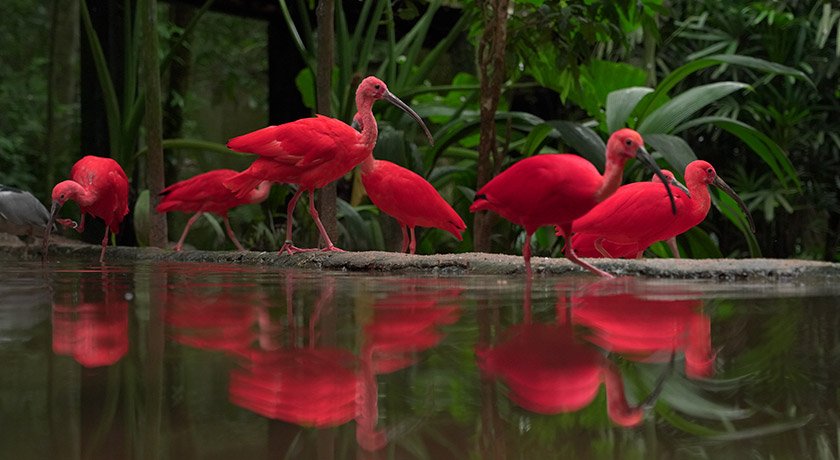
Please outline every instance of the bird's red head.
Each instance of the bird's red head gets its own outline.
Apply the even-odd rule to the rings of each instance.
[[[622,159],[636,158],[639,149],[644,149],[644,142],[641,135],[637,132],[631,129],[625,128],[615,132],[609,137],[607,148],[608,155],[613,154],[618,154],[625,158]]]
[[[360,84],[357,90],[357,95],[361,94],[369,98],[376,100],[383,99],[389,91],[385,83],[376,77],[372,76],[367,76]]]
[[[717,178],[717,174],[713,166],[707,162],[702,160],[695,160],[686,167],[685,176],[687,182],[692,183],[701,183],[707,185],[714,185]]]
[[[67,201],[76,197],[77,191],[79,184],[74,181],[66,180],[56,185],[53,189],[51,198],[54,205],[63,206]]]

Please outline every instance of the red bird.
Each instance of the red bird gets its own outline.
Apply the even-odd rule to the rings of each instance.
[[[707,185],[714,185],[732,197],[740,206],[750,222],[751,228],[754,232],[754,224],[746,206],[733,190],[717,175],[715,170],[707,161],[695,160],[686,167],[685,178],[689,193],[676,192],[675,197],[678,209],[676,217],[670,213],[664,195],[657,185],[649,182],[632,184],[623,187],[614,195],[600,204],[585,216],[575,222],[573,230],[576,234],[572,239],[573,248],[591,256],[639,257],[646,248],[657,241],[667,240],[683,233],[703,221],[708,213],[712,201]],[[591,250],[596,247],[600,239],[609,246],[602,252]],[[585,235],[598,235],[594,239]],[[577,233],[581,234],[580,240]]]
[[[108,241],[109,228],[113,234],[118,233],[121,222],[128,213],[128,180],[126,174],[117,162],[112,159],[94,156],[85,156],[75,163],[70,172],[70,179],[59,183],[53,188],[51,212],[44,239],[44,253],[46,257],[50,233],[54,222],[74,228],[80,233],[84,230],[86,213],[101,219],[107,224],[102,241],[102,249],[99,262],[104,262],[105,249]],[[70,219],[56,219],[58,211],[68,200],[75,200],[80,207],[81,219],[78,224]]]
[[[160,193],[161,199],[156,209],[159,214],[171,211],[196,212],[188,222],[174,250],[180,251],[190,228],[201,215],[206,212],[214,213],[222,217],[228,235],[238,250],[245,251],[235,235],[229,223],[228,210],[241,205],[259,203],[266,199],[270,191],[271,184],[267,181],[260,182],[247,194],[243,198],[239,198],[223,185],[224,181],[239,173],[229,169],[219,169],[200,174],[186,180],[175,183],[166,188]]]
[[[446,202],[432,185],[419,175],[410,170],[385,160],[377,160],[370,156],[361,164],[361,179],[366,192],[375,206],[397,220],[402,228],[403,240],[401,252],[415,253],[416,246],[415,227],[432,227],[447,231],[462,241],[461,233],[466,229],[466,225],[454,209]]]
[[[288,206],[287,215],[286,241],[279,252],[295,253],[304,250],[293,245],[291,235],[293,209],[303,191],[309,191],[309,210],[326,245],[325,250],[341,250],[333,245],[320,220],[314,205],[314,189],[322,187],[342,177],[371,154],[378,135],[376,122],[372,112],[372,105],[377,100],[384,99],[406,112],[421,125],[431,142],[432,137],[422,120],[412,109],[389,91],[385,83],[374,77],[366,77],[356,91],[356,103],[362,128],[361,133],[339,120],[323,116],[297,120],[289,123],[265,128],[231,139],[227,145],[235,151],[260,155],[248,169],[226,181],[225,185],[242,199],[262,180],[299,185]]]
[[[494,178],[477,191],[475,201],[469,209],[473,212],[480,210],[492,210],[508,220],[525,228],[526,236],[523,251],[527,275],[531,273],[530,258],[531,252],[530,241],[533,234],[540,226],[557,225],[567,239],[572,233],[572,223],[614,193],[621,183],[623,167],[627,160],[635,157],[642,161],[660,177],[661,171],[645,149],[641,135],[631,129],[621,129],[610,136],[607,144],[605,172],[602,176],[591,163],[579,156],[571,154],[541,154],[521,160]],[[570,244],[565,244],[565,255],[571,261],[601,276],[613,277],[607,273],[578,258]],[[669,197],[674,200],[670,188],[663,178],[663,184]],[[677,212],[674,203],[672,211]]]

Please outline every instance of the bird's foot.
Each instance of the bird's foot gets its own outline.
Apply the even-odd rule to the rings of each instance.
[[[283,254],[285,253],[289,255],[302,252],[311,252],[319,249],[307,248],[300,248],[293,245],[292,242],[287,240],[284,244],[279,250],[279,254]]]
[[[79,224],[71,219],[69,219],[60,218],[55,220],[55,222],[61,225],[65,228],[79,229],[78,228]]]
[[[319,249],[323,252],[346,252],[346,251],[337,247],[333,245],[330,245],[326,247],[321,249]]]

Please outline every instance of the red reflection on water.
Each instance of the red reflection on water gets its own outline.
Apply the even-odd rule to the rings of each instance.
[[[175,290],[169,294],[165,316],[165,321],[170,327],[170,335],[173,340],[184,345],[205,349],[221,351],[243,356],[256,337],[253,326],[257,316],[255,309],[260,303],[260,299],[255,296],[244,295],[236,292],[224,291],[213,297],[195,294],[179,294]]]
[[[128,301],[125,296],[126,289],[109,278],[114,274],[107,271],[93,272],[81,273],[81,285],[78,292],[63,292],[56,294],[52,307],[52,349],[55,354],[71,357],[81,365],[91,368],[111,365],[119,361],[128,351],[129,346],[128,329]]]
[[[701,300],[691,297],[690,293],[669,293],[670,299],[656,293],[634,293],[632,285],[625,285],[625,280],[606,280],[584,288],[572,298],[572,319],[574,323],[585,326],[590,330],[585,338],[606,350],[624,355],[628,358],[641,361],[666,362],[673,352],[683,352],[685,356],[685,371],[690,378],[707,377],[713,375],[715,358],[711,346],[711,327],[709,317],[703,313]]]
[[[229,392],[230,400],[235,404],[266,417],[318,428],[341,425],[353,419],[356,413],[356,401],[359,379],[356,369],[356,358],[351,352],[333,347],[318,347],[316,325],[325,315],[334,313],[331,305],[334,295],[334,278],[326,276],[310,317],[309,348],[298,348],[294,339],[290,348],[274,349],[273,340],[260,340],[261,349],[252,349],[246,354],[247,359],[242,368],[233,370],[230,379]],[[287,309],[293,309],[294,276],[286,276]],[[263,313],[258,321],[261,331],[274,331],[269,315]]]
[[[439,326],[456,323],[460,316],[459,297],[464,289],[446,284],[442,285],[435,280],[417,279],[406,279],[399,282],[400,290],[374,302],[372,318],[364,327],[365,340],[361,350],[360,363],[361,377],[359,389],[356,438],[359,446],[368,451],[381,450],[387,443],[386,431],[377,428],[379,415],[378,404],[378,390],[376,375],[390,373],[412,366],[417,362],[419,352],[437,346],[445,336]]]
[[[568,316],[562,292],[557,304],[557,324],[531,323],[531,281],[529,277],[527,284],[523,308],[524,323],[511,327],[502,333],[500,342],[494,346],[477,346],[476,353],[479,366],[486,376],[500,379],[509,389],[508,398],[524,409],[541,414],[553,414],[573,412],[588,406],[595,398],[598,393],[601,382],[605,383],[607,394],[607,412],[611,420],[618,425],[628,427],[640,424],[643,417],[643,409],[629,407],[625,395],[623,381],[615,366],[593,347],[577,338],[572,327],[566,320]]]

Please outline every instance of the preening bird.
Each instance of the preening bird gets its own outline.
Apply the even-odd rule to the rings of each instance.
[[[490,210],[525,229],[526,237],[523,249],[526,273],[531,274],[530,258],[531,254],[530,241],[533,234],[539,227],[555,224],[567,239],[571,236],[574,221],[585,214],[616,191],[620,185],[624,166],[629,158],[637,158],[661,177],[662,172],[645,149],[641,135],[630,129],[621,129],[612,134],[607,143],[605,172],[602,176],[590,162],[579,156],[571,154],[540,154],[519,161],[498,175],[478,190],[471,211]],[[565,244],[565,255],[571,261],[598,275],[611,277],[613,276],[578,258],[571,244]],[[669,185],[663,176],[664,191],[672,202],[672,212],[677,213]]]
[[[71,169],[70,179],[59,183],[53,188],[51,211],[44,238],[44,256],[46,256],[50,232],[55,221],[66,227],[72,227],[80,233],[84,230],[86,213],[101,219],[106,223],[105,233],[102,240],[102,249],[99,260],[103,263],[109,232],[118,233],[121,222],[128,213],[128,180],[126,174],[117,162],[112,159],[88,155],[77,161]],[[78,224],[70,219],[56,219],[59,210],[69,200],[76,201],[80,207],[81,219]]]
[[[271,184],[267,181],[261,181],[248,193],[244,197],[240,198],[222,184],[239,172],[228,169],[219,169],[203,173],[171,185],[160,193],[161,199],[156,209],[159,214],[172,211],[195,212],[187,223],[179,240],[173,250],[178,251],[182,249],[186,237],[191,227],[203,213],[207,212],[216,214],[222,217],[227,234],[239,251],[244,251],[243,247],[236,237],[230,225],[228,211],[233,208],[241,205],[258,203],[264,201],[270,192]]]
[[[432,137],[422,120],[411,108],[390,92],[384,82],[375,77],[366,77],[356,90],[356,104],[362,126],[361,133],[339,120],[323,116],[302,119],[280,125],[265,128],[231,139],[227,146],[232,150],[245,153],[252,153],[260,155],[249,168],[225,182],[226,186],[242,199],[262,180],[298,185],[298,189],[293,196],[287,208],[286,240],[280,251],[291,253],[306,250],[294,246],[292,240],[292,214],[298,199],[304,191],[309,191],[309,211],[317,226],[326,246],[324,250],[337,250],[323,226],[314,205],[314,191],[342,177],[371,154],[378,135],[376,122],[372,112],[372,104],[379,99],[388,101],[407,113],[421,125],[431,142]]]

